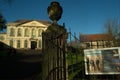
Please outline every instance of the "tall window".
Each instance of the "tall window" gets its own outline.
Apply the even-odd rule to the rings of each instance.
[[[10,31],[10,36],[15,36],[15,32],[14,28],[11,28]]]
[[[34,38],[36,35],[36,33],[35,29],[32,29],[32,37]]]
[[[39,29],[38,32],[38,37],[42,36],[42,29]]]
[[[9,40],[11,41],[9,42],[11,47],[13,47],[13,40]]]
[[[20,48],[20,40],[17,40],[17,48]]]
[[[19,27],[18,32],[17,36],[18,34],[18,36],[22,36],[22,31]]]
[[[27,48],[28,46],[28,41],[26,39],[24,42],[24,48]]]
[[[28,28],[26,28],[24,34],[25,32],[25,37],[29,37],[29,32]]]
[[[38,44],[39,48],[42,48],[42,44],[40,39],[39,41],[39,46]]]

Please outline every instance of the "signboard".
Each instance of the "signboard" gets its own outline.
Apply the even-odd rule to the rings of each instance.
[[[120,74],[120,47],[111,47],[113,48],[108,48],[94,49],[88,49],[84,50],[84,54],[85,68],[85,72],[87,75],[91,75],[106,74]]]

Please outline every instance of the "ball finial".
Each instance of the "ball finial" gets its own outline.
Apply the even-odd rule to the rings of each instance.
[[[58,2],[51,2],[50,7],[49,5],[47,10],[49,18],[54,22],[57,22],[61,17],[63,11],[62,8]]]

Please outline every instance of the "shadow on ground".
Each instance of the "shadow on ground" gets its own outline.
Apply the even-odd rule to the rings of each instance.
[[[0,80],[5,80],[3,79],[8,80],[35,80],[36,76],[40,74],[41,72],[41,55],[39,54],[34,54],[30,55],[19,55],[15,56],[17,55],[7,57],[0,60]]]

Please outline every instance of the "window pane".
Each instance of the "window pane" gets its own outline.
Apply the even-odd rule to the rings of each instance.
[[[25,37],[29,37],[29,33],[28,29],[25,29],[25,33],[24,31],[25,35]]]
[[[10,36],[14,36],[15,34],[15,32],[13,28],[11,28],[10,31]]]
[[[36,33],[35,29],[32,29],[32,37],[34,38],[36,35]]]
[[[42,46],[41,43],[41,39],[39,42],[39,48],[43,47]]]
[[[18,36],[21,36],[22,34],[20,27],[18,30]]]
[[[39,28],[38,34],[39,38],[41,36],[42,32],[41,28],[40,30]]]
[[[17,48],[20,48],[20,40],[18,40],[17,43]]]
[[[28,44],[27,40],[25,40],[24,45],[25,48],[27,48],[27,42]]]
[[[10,40],[10,46],[13,47],[13,40]]]

